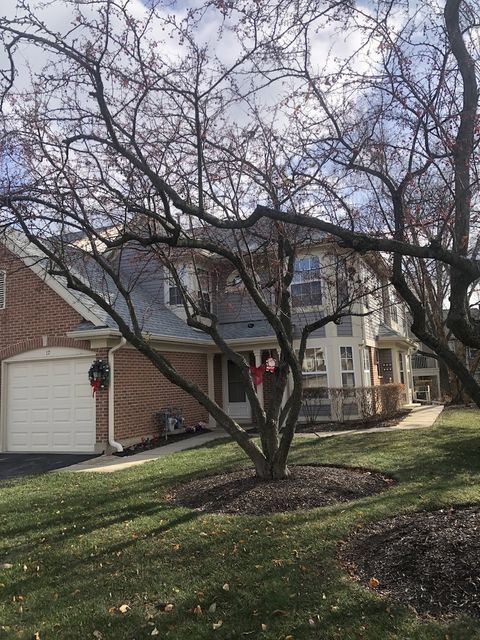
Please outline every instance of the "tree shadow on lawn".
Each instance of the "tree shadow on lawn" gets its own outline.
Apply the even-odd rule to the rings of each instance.
[[[433,475],[438,477],[447,476],[452,477],[466,472],[476,474],[480,471],[480,436],[472,436],[471,430],[456,429],[453,438],[444,437],[453,433],[452,428],[444,427],[432,431],[417,433],[415,437],[409,432],[391,434],[375,433],[358,436],[339,436],[334,443],[320,440],[296,441],[291,458],[295,464],[305,463],[315,455],[317,464],[336,464],[369,468],[391,474],[400,481],[409,480],[413,478],[427,478]]]

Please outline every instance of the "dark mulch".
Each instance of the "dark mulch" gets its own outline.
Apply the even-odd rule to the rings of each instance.
[[[420,614],[442,616],[466,614],[480,619],[480,505],[432,512],[421,512],[411,515],[398,516],[362,529],[349,539],[341,550],[341,555],[351,573],[361,581],[413,608]]]
[[[319,422],[314,425],[308,424],[297,424],[296,433],[313,433],[321,431],[332,432],[348,430],[360,430],[374,428],[396,426],[404,418],[411,413],[411,409],[403,409],[391,418],[387,419],[380,416],[355,420],[351,420],[343,422]]]
[[[120,457],[124,457],[134,455],[140,452],[158,448],[183,440],[192,438],[203,433],[210,432],[210,429],[201,427],[193,431],[183,431],[179,433],[172,432],[168,433],[167,439],[164,434],[150,438],[145,438],[140,442],[124,448],[122,452],[114,452],[113,455]]]
[[[173,489],[167,498],[183,506],[208,512],[261,515],[271,513],[314,508],[357,499],[383,491],[392,485],[394,481],[378,473],[366,470],[320,466],[290,466],[291,475],[288,479],[269,481],[255,477],[253,469],[249,469],[202,478],[194,480]]]

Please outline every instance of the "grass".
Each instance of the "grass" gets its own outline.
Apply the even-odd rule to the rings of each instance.
[[[432,429],[342,436],[325,440],[298,438],[292,451],[291,463],[331,463],[379,469],[399,480],[398,485],[383,494],[332,507],[267,517],[207,515],[169,505],[163,498],[169,487],[197,476],[246,465],[246,460],[232,443],[214,444],[118,473],[104,475],[63,473],[13,480],[0,486],[0,637],[51,640],[127,639],[211,639],[306,640],[480,640],[479,623],[467,618],[442,621],[420,619],[408,610],[351,581],[336,559],[336,545],[358,525],[406,511],[479,501],[480,412],[473,410],[446,410]],[[171,611],[165,612],[165,604],[175,605]]]

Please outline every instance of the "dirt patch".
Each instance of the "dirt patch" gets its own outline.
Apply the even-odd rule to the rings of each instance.
[[[383,491],[392,485],[394,481],[375,472],[364,470],[322,466],[290,466],[291,475],[288,479],[271,481],[261,480],[255,476],[253,469],[247,469],[235,472],[201,478],[182,485],[171,491],[168,498],[172,501],[183,506],[209,512],[259,515],[272,513],[314,508],[357,499]]]
[[[400,516],[375,524],[359,531],[346,542],[340,553],[350,572],[363,583],[411,607],[420,614],[439,616],[466,614],[480,619],[480,505]]]

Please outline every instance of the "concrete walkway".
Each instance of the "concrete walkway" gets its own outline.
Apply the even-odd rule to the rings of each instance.
[[[313,433],[298,433],[295,437],[313,437],[324,438],[342,435],[357,434],[365,434],[379,432],[385,432],[399,430],[410,430],[429,427],[433,425],[436,420],[443,410],[443,405],[424,405],[413,407],[411,413],[401,420],[396,426],[386,427],[374,427],[366,429],[355,429],[332,432],[333,431],[317,431]]]
[[[107,473],[125,469],[152,461],[185,450],[198,447],[215,440],[229,438],[230,436],[220,428],[213,431],[195,436],[191,438],[135,454],[131,456],[120,457],[112,455],[105,455],[65,468],[60,471],[91,472],[96,472]]]
[[[80,472],[92,472],[107,473],[125,469],[159,459],[177,452],[201,446],[206,443],[221,439],[230,438],[222,429],[217,430],[151,450],[139,453],[132,456],[121,457],[110,455],[100,456],[60,470],[59,472],[69,471]],[[366,429],[358,429],[333,432],[321,431],[305,434],[295,434],[300,438],[323,438],[351,434],[360,434],[391,431],[396,430],[408,430],[428,427],[432,425],[443,410],[443,405],[427,406],[414,407],[410,414],[393,427],[382,427]]]

